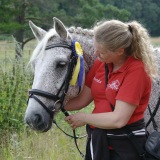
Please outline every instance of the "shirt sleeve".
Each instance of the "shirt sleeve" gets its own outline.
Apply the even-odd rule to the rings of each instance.
[[[151,85],[151,81],[149,77],[146,73],[143,67],[142,67],[132,70],[128,71],[121,86],[116,97],[116,99],[122,100],[122,101],[136,105],[139,105],[142,98],[144,98],[145,95],[150,94]]]
[[[96,71],[98,67],[101,63],[97,58],[96,60],[89,71],[86,77],[85,81],[85,85],[89,87],[90,89],[91,87],[93,78],[94,78]]]

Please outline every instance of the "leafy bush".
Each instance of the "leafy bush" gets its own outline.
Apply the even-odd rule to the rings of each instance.
[[[26,107],[26,103],[28,94],[27,92],[31,85],[32,80],[32,76],[30,71],[26,69],[26,68],[23,62],[14,62],[10,60],[9,63],[10,63],[9,67],[3,64],[6,64],[3,62],[1,63],[0,72],[0,130],[6,130],[15,129],[20,130],[23,125],[24,127],[24,122],[23,120]]]

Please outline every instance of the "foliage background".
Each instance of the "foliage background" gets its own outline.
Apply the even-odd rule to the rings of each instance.
[[[63,21],[66,26],[72,26],[70,25],[80,26],[84,28],[90,28],[98,21],[104,19],[118,19],[122,21],[127,21],[136,20],[143,24],[149,31],[152,36],[160,36],[160,23],[159,19],[160,15],[160,0],[137,0],[135,1],[129,0],[71,0],[27,0],[0,0],[0,33],[5,33],[13,35],[15,39],[19,44],[22,51],[26,43],[34,38],[28,26],[28,21],[31,20],[39,26],[47,30],[52,27],[52,23],[51,18],[56,17]],[[16,50],[15,55],[16,59],[20,59],[24,54]]]

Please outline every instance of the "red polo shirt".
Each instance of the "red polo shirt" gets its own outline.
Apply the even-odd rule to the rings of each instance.
[[[108,64],[109,68],[108,81],[107,88],[105,85],[105,63],[101,62],[98,60],[96,60],[88,74],[86,78],[86,85],[91,88],[91,92],[94,100],[94,108],[93,113],[111,112],[112,111],[110,106],[110,102],[114,107],[117,99],[128,103],[136,105],[137,107],[134,112],[129,121],[128,124],[130,124],[139,120],[143,118],[144,116],[144,112],[148,104],[149,99],[151,90],[151,80],[146,73],[144,69],[144,64],[139,60],[132,58],[134,57],[129,57],[126,61],[121,67],[121,68],[114,72],[112,72],[112,64]]]

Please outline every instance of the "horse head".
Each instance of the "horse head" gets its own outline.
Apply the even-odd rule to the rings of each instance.
[[[70,99],[78,95],[83,87],[84,84],[85,74],[91,66],[95,58],[93,55],[92,34],[86,34],[86,31],[80,34],[75,32],[74,28],[67,29],[62,22],[58,19],[54,17],[54,27],[48,31],[48,32],[37,26],[30,21],[29,24],[32,31],[34,35],[38,41],[38,44],[33,52],[29,63],[33,65],[34,71],[34,78],[32,88],[29,92],[29,96],[27,109],[25,115],[25,122],[33,129],[41,131],[48,131],[52,125],[52,121],[55,117],[56,113],[61,109],[63,109],[63,105]],[[86,53],[91,56],[81,55]],[[82,42],[82,46],[80,45]],[[81,43],[78,42],[81,41]]]

